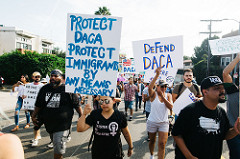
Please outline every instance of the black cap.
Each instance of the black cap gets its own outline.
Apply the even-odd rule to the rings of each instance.
[[[51,75],[54,74],[59,76],[63,76],[61,75],[63,74],[61,70],[57,69],[55,69],[51,71]]]
[[[223,85],[224,84],[218,76],[209,76],[205,78],[204,78],[201,83],[201,89],[207,89],[213,86],[217,85],[221,85],[222,84]]]

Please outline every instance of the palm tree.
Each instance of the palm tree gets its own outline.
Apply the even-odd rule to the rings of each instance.
[[[109,8],[108,10],[107,7],[103,6],[104,7],[99,7],[99,10],[95,12],[95,15],[111,15]]]

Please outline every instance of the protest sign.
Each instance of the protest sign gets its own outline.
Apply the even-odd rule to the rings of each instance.
[[[23,109],[32,110],[34,110],[35,104],[36,99],[39,91],[42,86],[43,85],[35,85],[31,83],[25,85],[24,94],[27,97],[23,99]]]
[[[123,62],[123,66],[122,73],[135,73],[136,71],[134,61],[134,59],[124,59]]]
[[[118,71],[120,41],[121,31],[121,27],[122,19],[117,17],[107,16],[86,15],[82,14],[67,14],[67,34],[66,71],[66,83],[65,81],[66,88],[66,92],[78,93],[83,94],[90,95],[115,96],[117,75]]]
[[[179,115],[180,111],[188,105],[196,101],[196,98],[192,92],[191,92],[187,87],[184,91],[177,99],[174,103],[173,108],[173,112],[177,115]]]
[[[236,36],[220,39],[210,40],[209,41],[210,47],[212,55],[221,55],[230,54],[239,53],[240,51],[240,35]]]
[[[171,86],[174,81],[174,79],[176,75],[178,69],[183,67],[183,37],[181,36],[173,36],[175,37],[170,37],[155,39],[153,39],[138,41],[133,42],[133,49],[135,61],[136,61],[135,66],[137,72],[145,71],[144,81],[148,82],[152,80],[155,75],[155,71],[157,67],[162,67],[161,72],[159,79],[163,79],[164,80]]]

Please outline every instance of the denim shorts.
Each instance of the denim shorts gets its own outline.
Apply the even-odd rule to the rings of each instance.
[[[125,103],[125,108],[133,109],[133,102],[135,101],[124,101]]]

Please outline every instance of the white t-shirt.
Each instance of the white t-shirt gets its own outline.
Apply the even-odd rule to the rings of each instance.
[[[21,96],[25,93],[24,92],[25,85],[19,85],[19,86],[14,88],[14,92],[18,92],[17,98],[18,97],[23,97]]]
[[[142,92],[141,88],[142,90],[141,85],[142,84],[138,84],[139,92],[138,91],[138,96],[142,96],[141,92]]]

